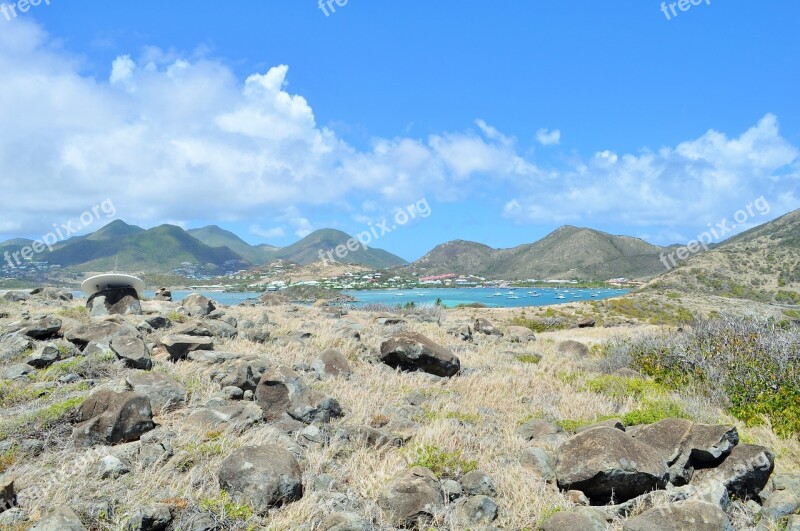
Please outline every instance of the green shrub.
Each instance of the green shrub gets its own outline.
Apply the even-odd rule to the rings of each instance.
[[[604,346],[608,358],[628,359],[633,367],[666,387],[680,389],[690,386],[703,393],[738,418],[750,424],[759,422],[765,417],[779,436],[788,437],[800,431],[800,364],[800,329],[787,324],[783,326],[769,319],[722,318],[698,321],[681,333],[647,335],[631,340],[616,340]]]
[[[511,325],[525,327],[537,333],[541,333],[549,331],[562,330],[568,328],[568,322],[564,319],[560,317],[556,317],[545,313],[545,317],[541,318],[536,318],[516,317],[511,321]]]
[[[466,460],[462,458],[462,452],[459,450],[449,452],[433,445],[415,445],[407,449],[405,453],[406,459],[410,467],[421,466],[430,469],[438,478],[453,477],[458,477],[476,469],[477,467],[477,461],[473,460]]]
[[[248,520],[253,516],[254,512],[253,508],[248,504],[235,502],[226,491],[222,490],[218,497],[210,498],[203,498],[199,504],[201,509],[212,513],[222,520],[237,520],[244,521]]]
[[[70,318],[80,320],[85,318],[89,316],[89,310],[84,306],[76,306],[72,307],[65,308],[59,311],[59,315]]]
[[[661,396],[667,393],[668,389],[664,386],[654,381],[645,380],[640,378],[629,378],[610,375],[604,375],[590,378],[586,382],[584,390],[606,395],[616,400],[620,400],[630,397],[637,399]]]
[[[681,418],[692,419],[678,403],[670,400],[646,400],[640,408],[633,410],[622,416],[622,421],[626,426],[630,426],[644,424],[651,424],[667,418]]]
[[[517,356],[517,360],[522,363],[537,364],[541,361],[541,356],[533,354],[532,355],[525,354]]]
[[[169,321],[177,323],[183,323],[187,322],[190,318],[186,315],[175,311],[171,311],[165,316]]]

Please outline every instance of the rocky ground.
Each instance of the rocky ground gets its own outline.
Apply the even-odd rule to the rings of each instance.
[[[223,307],[196,295],[179,304],[163,300],[138,302],[129,295],[85,301],[50,287],[30,295],[13,291],[0,298],[0,529],[70,530],[75,529],[191,530],[238,529],[368,530],[401,528],[442,529],[650,530],[800,529],[800,445],[795,438],[778,438],[769,426],[745,427],[718,405],[694,390],[666,393],[634,371],[606,362],[599,346],[612,338],[633,337],[657,328],[626,320],[608,328],[586,326],[538,334],[511,324],[512,312],[486,309],[418,309],[402,313],[348,312],[320,305],[279,304]]]

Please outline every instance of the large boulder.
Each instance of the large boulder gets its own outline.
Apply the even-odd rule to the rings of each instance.
[[[557,347],[558,352],[564,354],[568,354],[577,357],[584,357],[588,356],[589,352],[588,346],[580,342],[572,340],[567,340],[559,343]]]
[[[710,480],[715,480],[723,483],[730,493],[735,495],[742,499],[755,498],[765,487],[774,469],[775,456],[773,452],[762,446],[743,444],[735,447],[720,465],[715,468],[697,470],[691,480],[692,485],[701,485]]]
[[[168,352],[171,361],[176,362],[180,360],[186,359],[189,352],[201,350],[214,350],[213,340],[208,337],[203,337],[184,335],[168,335],[160,339],[160,345]]]
[[[220,370],[214,375],[214,379],[219,381],[221,387],[236,387],[244,391],[256,391],[259,382],[264,374],[273,365],[267,361],[261,358],[253,358],[249,359],[237,360]]]
[[[443,494],[437,478],[429,469],[417,466],[404,471],[397,475],[387,486],[378,499],[379,505],[387,515],[390,522],[396,526],[411,527],[427,520],[442,509],[444,504]]]
[[[136,335],[137,331],[132,327],[119,324],[113,321],[101,321],[85,324],[81,324],[66,330],[63,337],[83,350],[91,342],[108,345],[112,338],[117,335],[130,334]]]
[[[150,352],[146,344],[141,338],[130,335],[125,335],[112,338],[110,345],[111,350],[127,367],[149,371],[153,365]]]
[[[77,418],[78,423],[73,429],[73,437],[79,446],[90,446],[98,444],[105,444],[109,445],[138,440],[142,434],[154,429],[150,400],[147,396],[133,392],[118,393],[108,390],[100,390],[89,397],[79,408]]]
[[[542,419],[532,419],[523,423],[516,431],[516,435],[527,441],[531,442],[535,446],[559,446],[568,437],[565,431],[559,426]]]
[[[460,371],[460,360],[453,353],[422,335],[416,332],[404,331],[395,334],[381,345],[381,353],[380,360],[391,367],[405,371],[421,371],[443,377],[453,376]]]
[[[261,409],[258,405],[251,403],[238,403],[231,405],[224,405],[197,409],[188,416],[184,422],[185,426],[197,428],[206,432],[216,429],[232,427],[241,429],[249,427],[260,421],[263,417],[263,413]]]
[[[151,410],[157,414],[160,414],[175,410],[185,405],[187,398],[186,388],[182,385],[165,374],[160,372],[149,372],[147,373],[139,373],[133,374],[127,377],[127,384],[131,387],[134,392],[144,395],[150,400]]]
[[[58,347],[58,346],[52,343],[43,345],[35,351],[33,353],[26,363],[31,366],[40,369],[45,368],[60,360],[61,358],[61,352]]]
[[[17,506],[17,498],[15,486],[13,478],[9,480],[2,477],[0,480],[0,513]]]
[[[182,301],[182,306],[191,317],[205,317],[216,309],[214,302],[202,295],[198,294],[191,294]]]
[[[278,366],[265,372],[258,384],[255,395],[257,404],[262,408],[265,420],[271,422],[279,420],[287,414],[294,419],[305,423],[318,422],[327,422],[332,418],[340,417],[342,413],[341,407],[335,399],[323,395],[309,388],[295,371],[285,366]]]
[[[453,513],[453,523],[461,529],[471,529],[477,526],[484,526],[494,521],[498,515],[498,507],[496,502],[490,497],[483,495],[477,495],[463,498],[456,501]]]
[[[569,439],[560,447],[556,467],[556,474],[558,485],[562,490],[580,490],[594,503],[605,503],[611,500],[623,502],[651,491],[666,487],[668,479],[668,467],[658,451],[634,439],[620,430],[609,427],[600,427],[577,434]]]
[[[62,301],[72,301],[74,297],[70,291],[64,289],[53,287],[39,287],[31,291],[31,295],[43,300]]]
[[[102,290],[90,296],[86,303],[90,313],[94,317],[99,317],[111,315],[140,315],[143,313],[137,291],[131,288],[112,289]]]
[[[221,487],[231,494],[234,498],[249,504],[260,514],[266,514],[270,508],[281,506],[301,499],[303,495],[302,470],[294,456],[287,450],[276,445],[269,444],[260,446],[251,446],[237,449],[221,463],[218,475]]]
[[[623,531],[682,531],[686,530],[699,531],[733,531],[733,527],[727,516],[718,505],[696,500],[688,500],[670,504],[665,507],[658,507],[649,509],[641,514],[626,521],[623,527]]]

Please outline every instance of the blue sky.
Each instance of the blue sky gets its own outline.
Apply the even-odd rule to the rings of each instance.
[[[120,218],[147,227],[170,221],[188,228],[214,223],[234,231],[252,243],[289,244],[313,229],[335,227],[354,234],[424,197],[432,213],[382,237],[375,245],[413,260],[447,239],[468,239],[503,248],[534,241],[565,223],[641,237],[658,244],[685,242],[763,196],[770,212],[750,216],[736,231],[797,209],[800,178],[800,36],[795,27],[800,10],[797,2],[704,1],[667,19],[656,0],[544,2],[511,0],[498,4],[446,1],[371,2],[352,0],[327,15],[311,0],[221,3],[200,1],[98,3],[79,0],[52,0],[8,20],[0,13],[0,199],[0,238],[36,236],[110,198]]]

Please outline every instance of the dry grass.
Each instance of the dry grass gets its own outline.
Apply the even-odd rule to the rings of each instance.
[[[551,485],[546,484],[520,465],[519,458],[527,444],[514,434],[522,421],[535,417],[558,421],[587,420],[632,412],[651,399],[676,401],[696,420],[706,422],[735,422],[723,412],[697,395],[683,393],[654,396],[614,396],[587,390],[587,382],[598,376],[596,353],[582,360],[557,352],[557,343],[570,338],[593,346],[618,336],[634,336],[657,328],[648,326],[567,330],[541,333],[536,342],[517,346],[499,338],[477,335],[474,343],[465,343],[445,332],[456,322],[484,316],[503,326],[517,314],[514,310],[463,309],[446,311],[442,325],[410,319],[406,326],[455,351],[469,374],[443,381],[423,375],[392,372],[368,360],[393,329],[374,324],[370,314],[354,311],[345,318],[362,324],[362,342],[336,336],[337,320],[324,317],[318,308],[285,306],[268,308],[272,337],[303,330],[314,335],[303,343],[261,345],[238,339],[217,342],[216,350],[263,357],[284,365],[310,364],[321,350],[338,347],[351,363],[354,375],[348,380],[307,381],[314,388],[338,399],[347,414],[330,427],[367,425],[375,418],[397,419],[401,407],[417,426],[408,445],[428,445],[459,453],[493,478],[501,511],[496,526],[507,529],[537,529],[547,517],[571,504]],[[19,483],[21,505],[36,517],[58,504],[72,504],[95,529],[121,529],[135,508],[165,499],[184,516],[218,507],[215,518],[232,529],[314,529],[333,510],[328,493],[311,492],[314,478],[323,473],[334,477],[338,491],[362,502],[360,512],[380,524],[385,522],[375,500],[391,478],[409,465],[407,448],[370,449],[362,446],[343,450],[334,446],[300,448],[297,441],[263,424],[244,431],[203,432],[190,429],[182,423],[188,411],[202,405],[220,390],[211,375],[220,368],[192,362],[169,363],[163,353],[156,351],[154,370],[163,371],[186,385],[190,395],[187,408],[157,417],[160,431],[172,446],[174,455],[165,465],[139,468],[117,480],[99,480],[95,471],[96,461],[106,453],[120,454],[139,442],[93,453],[75,448],[66,432],[38,458],[8,460],[5,465]],[[236,447],[275,441],[298,454],[304,471],[306,492],[302,500],[261,518],[225,501],[215,476],[221,462]],[[738,426],[747,442],[762,444],[777,451],[779,471],[800,471],[800,444],[794,439],[778,439],[767,426],[748,428]],[[258,308],[230,308],[231,314],[257,322],[266,311]],[[66,473],[41,496],[26,495],[48,484],[48,478],[66,466]],[[539,364],[521,362],[516,355],[535,352],[543,357]],[[419,408],[409,407],[407,398],[419,392],[428,398]],[[128,370],[120,367],[114,378],[123,378]],[[448,529],[448,522],[436,521],[439,528]]]

